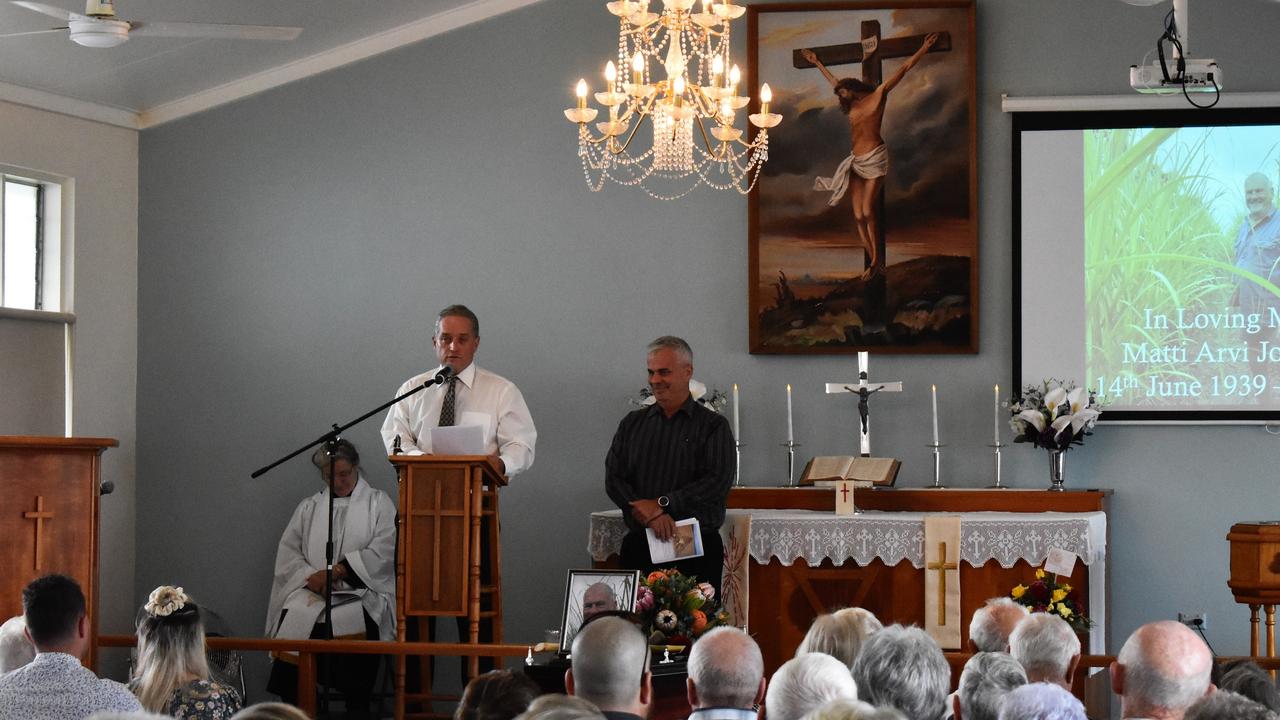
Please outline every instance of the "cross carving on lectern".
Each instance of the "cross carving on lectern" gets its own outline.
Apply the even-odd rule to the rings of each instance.
[[[35,532],[34,569],[37,571],[41,570],[43,565],[42,558],[42,540],[43,521],[50,520],[54,517],[54,512],[44,510],[44,500],[43,496],[37,496],[36,501],[36,509],[33,511],[24,512],[22,518],[35,521]]]
[[[902,392],[902,385],[900,381],[885,383],[877,383],[873,388],[868,381],[868,370],[869,354],[864,351],[858,353],[859,379],[856,387],[846,383],[826,383],[826,394],[848,392],[859,396],[858,408],[860,419],[860,456],[865,457],[870,457],[869,407],[869,399],[872,394],[882,391],[889,392]]]
[[[958,564],[947,563],[947,544],[939,541],[938,562],[926,564],[927,570],[935,570],[939,572],[937,585],[938,605],[938,626],[946,626],[946,605],[945,601],[946,591],[946,571],[958,568]]]
[[[842,502],[847,502],[849,493],[850,492],[846,483],[842,481],[840,491],[842,498]]]

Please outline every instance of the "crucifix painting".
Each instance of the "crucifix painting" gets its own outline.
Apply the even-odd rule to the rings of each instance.
[[[770,134],[770,159],[750,200],[750,340],[753,353],[851,353],[871,348],[908,353],[977,352],[977,220],[974,7],[972,0],[819,4],[750,5],[749,29],[754,79],[768,79],[774,92],[773,107],[790,121]]]

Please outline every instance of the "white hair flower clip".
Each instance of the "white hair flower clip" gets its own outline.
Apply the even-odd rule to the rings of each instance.
[[[183,608],[189,599],[183,588],[165,585],[158,587],[151,592],[144,608],[150,615],[158,617],[166,617]]]

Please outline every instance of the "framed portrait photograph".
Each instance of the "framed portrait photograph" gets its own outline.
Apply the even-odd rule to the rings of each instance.
[[[585,622],[596,615],[613,611],[630,612],[634,610],[641,572],[633,570],[572,569],[568,571],[560,635],[560,652],[565,653],[569,652],[574,637]]]
[[[865,350],[899,353],[975,353],[978,349],[978,295],[975,8],[973,0],[903,0],[899,2],[796,3],[748,5],[750,89],[767,81],[773,93],[772,110],[785,118],[770,134],[769,159],[749,200],[749,336],[751,353],[792,354],[852,353]]]

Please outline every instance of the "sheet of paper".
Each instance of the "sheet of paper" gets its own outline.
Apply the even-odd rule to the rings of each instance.
[[[700,556],[704,555],[700,531],[700,525],[695,517],[683,520],[676,521],[675,533],[670,541],[662,541],[658,540],[652,529],[646,528],[646,534],[652,562],[657,565]]]
[[[485,455],[484,428],[478,425],[460,425],[454,426],[431,428],[431,441],[432,453],[436,455]]]
[[[1071,576],[1077,559],[1076,553],[1059,548],[1051,548],[1048,555],[1045,565],[1045,570],[1048,574],[1063,576]]]

